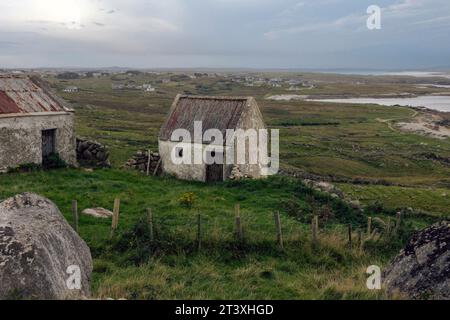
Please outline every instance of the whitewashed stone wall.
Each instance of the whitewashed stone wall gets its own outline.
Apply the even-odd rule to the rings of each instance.
[[[164,172],[175,176],[180,179],[187,180],[206,181],[206,165],[204,164],[175,164],[172,162],[171,155],[172,149],[176,147],[180,143],[178,142],[165,141],[159,140],[159,153],[162,160],[162,164]],[[201,144],[193,144],[193,149],[202,150],[204,146]],[[187,143],[184,148],[186,153]],[[193,158],[190,160],[193,162]]]
[[[10,168],[15,167],[21,164],[29,163],[42,164],[42,130],[56,129],[56,151],[60,156],[64,160],[70,165],[76,165],[76,144],[74,128],[74,117],[73,113],[46,113],[42,114],[10,117],[11,116],[0,116],[0,171],[4,171]]]

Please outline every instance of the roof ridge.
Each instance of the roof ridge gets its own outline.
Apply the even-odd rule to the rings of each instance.
[[[180,98],[190,99],[209,100],[227,100],[232,101],[234,100],[239,101],[252,99],[254,97],[248,96],[216,96],[198,95],[180,95]]]
[[[0,73],[0,78],[4,78],[9,79],[7,78],[18,79],[27,79],[28,77],[27,75],[21,74],[10,74]]]

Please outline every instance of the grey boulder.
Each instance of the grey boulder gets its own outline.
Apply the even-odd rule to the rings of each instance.
[[[443,221],[413,235],[406,246],[387,268],[384,274],[384,284],[389,295],[397,294],[410,299],[429,299],[450,300],[450,221]]]
[[[100,207],[98,208],[89,208],[82,211],[83,216],[84,215],[91,216],[95,218],[104,218],[102,219],[110,218],[113,216],[113,212],[112,212],[109,210]]]
[[[67,222],[53,202],[36,194],[30,193],[24,193],[0,202],[0,299],[79,299],[88,298],[90,294],[90,279],[92,271],[92,260],[89,248]]]

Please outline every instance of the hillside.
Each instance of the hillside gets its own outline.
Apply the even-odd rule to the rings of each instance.
[[[337,104],[312,101],[279,101],[265,100],[269,96],[275,94],[286,94],[288,87],[249,86],[233,81],[230,75],[182,79],[171,74],[141,73],[137,75],[122,74],[66,81],[49,78],[59,93],[72,103],[76,110],[78,135],[96,139],[108,146],[111,150],[112,163],[119,168],[136,150],[147,149],[157,150],[157,135],[176,93],[246,96],[255,96],[268,127],[280,129],[280,156],[282,169],[308,175],[313,174],[324,180],[335,181],[346,194],[349,200],[360,200],[363,204],[383,203],[392,209],[408,207],[435,215],[450,214],[450,165],[441,159],[450,159],[450,139],[440,139],[399,130],[397,123],[411,120],[423,113],[406,107],[389,107],[374,105]],[[411,77],[361,76],[297,73],[244,74],[239,77],[267,78],[282,77],[310,84],[315,87],[301,87],[293,93],[314,97],[327,96],[370,96],[397,95],[408,93],[413,95],[446,93],[449,89],[417,86],[431,80]],[[111,90],[111,83],[151,83],[158,88],[155,93],[149,93],[138,90]],[[68,85],[77,85],[81,90],[76,93],[65,93],[61,91]],[[167,83],[162,82],[176,77]]]
[[[377,241],[367,240],[360,249],[358,242],[358,232],[366,239],[367,215],[377,216],[384,220],[395,219],[395,213],[385,210],[367,211],[363,214],[340,201],[307,188],[297,180],[286,178],[273,178],[262,181],[229,182],[215,185],[177,181],[171,178],[159,178],[147,177],[134,172],[104,169],[93,172],[75,169],[63,169],[37,173],[0,175],[0,199],[25,191],[32,191],[50,198],[57,204],[67,219],[71,222],[71,201],[77,198],[80,211],[89,207],[103,207],[111,209],[115,198],[121,198],[121,211],[118,234],[110,238],[110,219],[101,220],[81,215],[79,225],[79,233],[91,249],[94,259],[93,295],[100,298],[155,299],[306,299],[333,299],[382,298],[384,293],[367,291],[365,269],[371,264],[384,265],[398,250],[412,231],[434,221],[430,218],[412,213],[405,214],[401,228],[395,236],[388,236],[381,225],[374,224],[381,238]],[[234,236],[234,206],[240,204],[245,241],[241,242]],[[284,245],[284,251],[277,245],[273,215],[275,210],[280,210]],[[319,215],[319,232],[317,245],[312,245],[311,226],[312,211]],[[154,216],[155,240],[150,242],[146,218],[146,208],[152,208]],[[187,192],[194,192],[195,198],[191,209],[181,205],[180,198]],[[197,216],[200,212],[202,223],[201,250],[197,246]],[[346,232],[348,224],[353,225],[353,248],[349,250]]]

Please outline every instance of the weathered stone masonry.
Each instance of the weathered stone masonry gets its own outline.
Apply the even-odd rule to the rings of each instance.
[[[72,165],[76,165],[75,144],[75,138],[73,128],[74,116],[70,113],[28,116],[19,116],[7,118],[0,115],[0,170],[2,170],[22,164],[29,163],[42,164],[42,130],[56,129],[55,149],[62,159]]]

